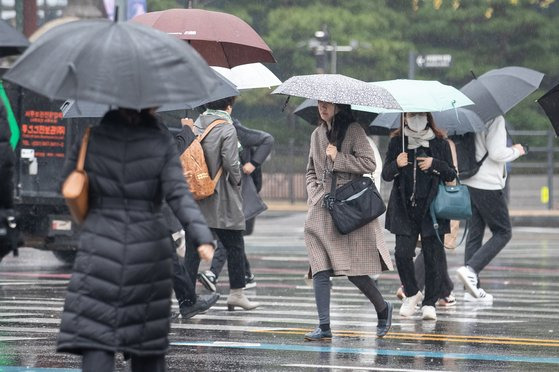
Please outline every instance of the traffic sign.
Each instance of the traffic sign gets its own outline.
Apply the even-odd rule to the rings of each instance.
[[[416,58],[416,63],[418,67],[423,68],[449,68],[452,60],[452,56],[448,54],[430,54],[428,55],[418,55]]]

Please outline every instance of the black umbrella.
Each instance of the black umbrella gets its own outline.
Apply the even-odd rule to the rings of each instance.
[[[208,96],[202,99],[198,98],[193,101],[187,101],[179,103],[163,104],[156,112],[167,112],[171,111],[192,109],[200,106],[206,103],[228,97],[240,95],[238,89],[230,82],[216,73],[221,81],[216,89]],[[66,100],[60,108],[64,118],[104,117],[104,114],[112,107],[109,105],[84,101]]]
[[[29,45],[29,43],[25,36],[4,21],[0,19],[0,58],[5,56],[16,55],[22,53]]]
[[[295,109],[293,113],[313,125],[317,124],[319,118],[317,104],[317,100],[311,99],[306,99]],[[378,114],[370,112],[352,110],[352,113],[356,121],[362,124],[369,124],[376,118]]]
[[[164,104],[189,102],[209,97],[221,81],[197,52],[185,43],[158,30],[134,23],[117,23],[106,20],[82,20],[64,24],[51,29],[34,42],[16,62],[4,78],[52,99],[74,99],[136,109],[152,107],[159,107]]]
[[[550,120],[551,124],[554,129],[557,136],[559,136],[559,83],[540,98],[537,101],[544,110]]]
[[[491,120],[500,115],[503,115],[538,88],[544,75],[537,71],[522,67],[511,66],[503,68],[491,70],[471,81],[460,90],[476,104],[470,108],[476,112],[484,122]]]

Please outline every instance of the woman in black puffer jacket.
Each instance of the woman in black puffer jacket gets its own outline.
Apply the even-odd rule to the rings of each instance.
[[[164,371],[171,311],[173,242],[159,209],[164,198],[188,234],[196,241],[200,255],[205,259],[210,259],[213,251],[213,237],[205,222],[185,183],[174,140],[166,128],[156,122],[151,110],[136,111],[120,109],[108,112],[97,127],[92,128],[85,164],[90,184],[90,210],[81,230],[80,245],[74,265],[62,317],[58,342],[58,351],[83,354],[83,371],[112,371],[114,367],[114,352],[122,352],[132,357],[132,371]],[[81,141],[77,142],[62,174],[66,177],[75,167]]]

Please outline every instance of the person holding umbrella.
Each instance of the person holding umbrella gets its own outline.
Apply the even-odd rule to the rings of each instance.
[[[383,337],[390,330],[393,305],[385,300],[370,275],[380,274],[383,270],[391,268],[392,264],[384,240],[382,228],[378,219],[346,235],[342,235],[338,232],[328,211],[323,204],[323,200],[329,188],[333,171],[338,174],[338,186],[375,170],[375,160],[373,151],[361,126],[354,122],[349,105],[318,101],[318,108],[321,122],[312,135],[306,177],[309,210],[305,224],[305,241],[310,263],[319,321],[319,326],[313,331],[305,334],[305,340],[312,341],[328,340],[332,338],[329,309],[330,303],[330,276],[345,276],[372,302],[377,314],[377,337]]]
[[[468,187],[472,204],[472,218],[466,241],[464,263],[466,264],[457,270],[457,275],[467,291],[464,296],[465,301],[491,303],[493,300],[493,296],[480,287],[479,274],[506,245],[512,237],[512,230],[506,198],[503,190],[505,186],[507,178],[506,164],[526,154],[524,147],[517,143],[508,148],[507,135],[504,116],[500,115],[487,124],[487,131],[476,133],[476,157],[478,161],[487,154],[486,158],[475,175],[463,181]],[[483,244],[483,238],[486,225],[492,231],[492,237]]]
[[[3,78],[53,99],[77,99],[120,107],[107,113],[98,126],[91,128],[84,165],[89,179],[89,210],[80,230],[79,244],[61,318],[57,351],[82,355],[82,371],[87,372],[113,371],[115,353],[122,353],[131,360],[132,371],[166,371],[165,356],[168,349],[171,311],[173,243],[160,210],[164,198],[197,247],[198,254],[205,260],[211,259],[213,252],[213,237],[185,182],[175,143],[168,129],[158,123],[153,114],[156,107],[204,98],[213,93],[220,81],[204,60],[187,44],[156,30],[127,22],[113,22],[106,20],[80,20],[55,27],[33,43]],[[77,141],[62,172],[65,177],[75,168],[82,141]]]
[[[394,181],[387,208],[385,227],[396,236],[395,258],[398,271],[406,297],[400,309],[400,316],[410,317],[416,312],[416,305],[422,301],[422,319],[427,320],[436,320],[436,312],[435,305],[441,294],[441,271],[444,265],[444,246],[437,237],[431,220],[428,216],[429,208],[437,193],[439,182],[451,182],[457,177],[453,167],[450,147],[442,131],[436,127],[432,114],[427,112],[412,113],[407,111],[404,116],[404,128],[393,132],[386,156],[382,173],[383,179],[388,182]],[[421,239],[425,265],[425,298],[421,292],[416,281],[413,259],[419,235]],[[439,220],[440,239],[450,231],[449,220]]]

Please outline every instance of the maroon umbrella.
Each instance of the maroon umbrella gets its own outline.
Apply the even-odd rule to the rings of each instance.
[[[199,52],[209,65],[231,68],[239,65],[258,62],[276,62],[272,55],[271,50],[260,36],[242,19],[230,14],[199,9],[170,9],[162,11],[146,13],[135,17],[131,21],[145,24],[189,42],[191,46]]]

